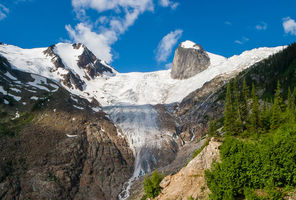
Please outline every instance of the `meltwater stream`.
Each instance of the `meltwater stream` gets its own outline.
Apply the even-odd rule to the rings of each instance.
[[[125,183],[121,193],[120,192],[119,199],[122,200],[129,198],[129,192],[132,182],[138,177],[150,172],[152,171],[158,162],[155,153],[157,150],[161,150],[162,146],[164,140],[168,139],[170,134],[166,131],[161,129],[158,118],[158,113],[154,106],[150,105],[117,105],[115,106],[107,106],[102,109],[110,116],[110,118],[116,126],[120,127],[123,133],[126,136],[135,156],[135,163],[133,176]]]

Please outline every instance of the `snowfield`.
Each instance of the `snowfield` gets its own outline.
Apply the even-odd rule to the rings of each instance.
[[[73,89],[65,88],[76,94],[88,99],[95,98],[104,106],[118,105],[125,104],[131,105],[160,104],[167,104],[179,102],[190,93],[203,86],[204,83],[211,80],[219,75],[226,74],[236,71],[240,71],[283,49],[284,47],[267,48],[265,47],[243,52],[241,55],[236,55],[232,57],[228,58],[210,53],[208,53],[211,63],[209,68],[193,77],[185,80],[172,79],[170,76],[170,70],[166,70],[146,73],[135,72],[129,73],[119,73],[114,71],[116,75],[106,75],[98,76],[94,79],[88,80],[85,77],[85,70],[80,68],[77,64],[78,56],[83,53],[83,48],[74,49],[71,44],[63,43],[59,43],[53,51],[61,57],[66,69],[59,68],[57,71],[51,60],[51,57],[47,56],[43,53],[47,48],[27,49],[22,49],[18,47],[10,45],[0,45],[0,54],[8,59],[9,61],[16,69],[43,76],[54,80],[60,83],[63,79],[62,74],[66,74],[68,69],[79,76],[86,84],[83,92]],[[187,48],[193,47],[195,43],[188,41],[181,44]]]

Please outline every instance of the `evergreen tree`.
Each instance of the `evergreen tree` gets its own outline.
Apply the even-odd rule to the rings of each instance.
[[[151,198],[155,198],[161,191],[161,187],[159,185],[162,180],[164,177],[164,175],[159,173],[155,170],[152,174],[151,176],[151,180],[148,176],[145,177],[144,184],[144,188],[146,195],[146,197]]]
[[[246,127],[246,122],[248,118],[249,109],[248,108],[249,91],[249,88],[247,84],[246,85],[246,81],[244,78],[243,82],[242,95],[241,112],[241,119],[244,123]]]
[[[287,121],[292,122],[296,121],[295,120],[295,98],[294,98],[292,93],[291,92],[290,86],[288,89],[288,95],[287,100],[288,98],[288,104],[286,109],[286,113]]]
[[[231,96],[231,83],[229,82],[227,86],[226,98],[225,102],[224,119],[224,129],[228,135],[233,135],[232,127],[233,119],[233,112]]]
[[[263,109],[261,113],[261,118],[260,116],[262,128],[265,130],[269,130],[270,126],[270,124],[271,112],[270,107],[267,102],[269,101],[265,100],[264,102]]]
[[[153,186],[151,185],[153,185],[149,177],[147,175],[144,180],[144,190],[146,194],[146,197],[153,198],[153,192],[154,194],[153,190]]]
[[[273,105],[272,110],[271,125],[271,129],[276,129],[280,124],[282,109],[282,100],[280,92],[280,84],[278,80],[277,88],[275,92],[274,102]]]
[[[233,130],[234,134],[238,135],[239,134],[242,132],[242,126],[241,115],[239,99],[239,94],[237,86],[237,80],[235,79],[233,83],[233,112],[232,110],[234,122],[233,123]]]
[[[295,105],[296,95],[296,88],[295,86],[293,91],[292,98],[292,102],[294,106],[294,109],[296,109],[296,103]]]
[[[208,135],[211,136],[216,136],[217,134],[216,130],[215,121],[213,120],[211,120],[209,124]]]
[[[259,104],[258,99],[255,88],[254,83],[252,85],[252,108],[250,120],[251,124],[250,125],[250,129],[251,133],[258,133],[259,128],[261,123],[260,124],[260,119]]]
[[[291,89],[289,86],[288,91],[288,96],[287,97],[288,101],[287,110],[291,110],[292,108],[292,98]]]

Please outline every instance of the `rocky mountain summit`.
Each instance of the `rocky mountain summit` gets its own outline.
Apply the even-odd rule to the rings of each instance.
[[[208,55],[203,49],[201,46],[190,41],[186,41],[182,43],[181,43],[177,49],[176,49],[171,72],[171,77],[174,79],[186,79],[190,78],[203,71],[209,67],[211,63],[210,59]]]

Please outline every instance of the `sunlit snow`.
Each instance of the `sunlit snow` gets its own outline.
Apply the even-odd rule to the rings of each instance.
[[[190,48],[200,50],[200,47],[193,42],[188,40],[186,41],[181,43],[181,47],[184,48]]]

